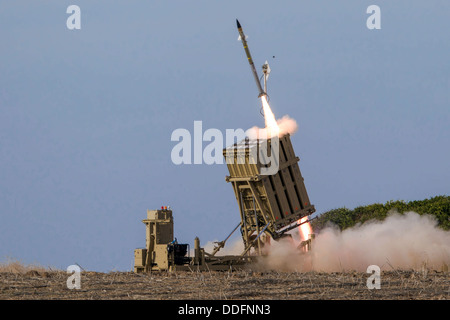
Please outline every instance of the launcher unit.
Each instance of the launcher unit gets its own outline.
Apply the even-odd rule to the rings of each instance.
[[[200,245],[200,240],[195,238],[193,257],[189,257],[189,245],[179,244],[174,236],[172,211],[165,206],[158,210],[147,211],[147,219],[143,220],[146,226],[146,247],[135,251],[135,272],[149,272],[153,270],[226,270],[232,268],[244,268],[264,258],[263,245],[271,239],[276,240],[290,235],[286,232],[309,220],[301,219],[315,213],[315,208],[310,202],[298,163],[300,159],[295,155],[289,133],[281,137],[276,136],[269,139],[246,139],[222,150],[230,173],[225,180],[231,183],[238,204],[240,215],[240,222],[225,240],[218,242],[212,253],[207,253]],[[267,96],[267,80],[271,70],[267,62],[263,65],[264,89],[262,87],[249,51],[245,35],[239,21],[236,21],[239,34],[259,92],[259,97],[265,100]],[[244,250],[240,255],[216,256],[217,252],[224,247],[225,243],[239,227],[244,244]],[[299,248],[305,251],[310,250],[313,236],[301,243]]]
[[[147,219],[141,221],[146,225],[146,245],[145,249],[135,249],[135,262],[134,271],[139,272],[155,270],[168,270],[177,265],[182,265],[189,262],[188,250],[189,248],[188,244],[179,244],[174,237],[174,229],[172,211],[163,206],[161,210],[147,210]]]
[[[241,234],[246,248],[243,254],[253,248],[259,254],[264,243],[263,235],[276,240],[286,235],[287,231],[299,226],[301,218],[308,216],[315,212],[315,208],[310,202],[298,163],[299,159],[294,152],[289,133],[279,138],[279,145],[276,151],[272,146],[275,141],[267,140],[244,140],[224,149],[223,152],[230,175],[226,177],[226,181],[231,183],[237,200],[241,218]],[[261,175],[262,170],[268,166],[259,162],[261,154],[270,154],[271,151],[276,153],[274,159],[279,161],[277,172],[267,175]],[[268,153],[261,153],[261,148],[268,148]]]
[[[254,262],[254,257],[233,256],[229,255],[221,256],[215,256],[218,249],[211,254],[207,253],[200,245],[200,241],[197,236],[194,242],[194,256],[190,257],[189,244],[179,244],[176,238],[174,238],[174,225],[172,211],[166,207],[162,207],[161,210],[147,210],[147,219],[141,220],[146,226],[146,247],[134,250],[134,273],[158,271],[192,270],[229,270],[230,268],[239,269],[245,268],[249,263]],[[224,244],[226,240],[220,242]]]

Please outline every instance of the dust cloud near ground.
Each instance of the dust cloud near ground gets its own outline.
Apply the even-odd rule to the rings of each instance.
[[[404,270],[428,268],[434,270],[440,270],[450,264],[450,232],[438,228],[436,220],[432,216],[419,214],[412,212],[408,212],[404,214],[393,213],[382,221],[370,221],[342,231],[332,226],[327,227],[316,234],[312,244],[312,251],[299,255],[297,247],[299,243],[295,238],[278,241],[272,241],[268,250],[267,258],[264,263],[266,268],[283,271],[297,271],[304,272],[308,271],[331,272],[356,271],[365,272],[370,265],[377,265],[383,270],[403,269]]]

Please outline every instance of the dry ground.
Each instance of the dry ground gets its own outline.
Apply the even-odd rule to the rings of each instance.
[[[267,299],[284,300],[339,299],[391,299],[450,300],[450,278],[448,272],[422,271],[386,271],[381,273],[381,289],[369,290],[366,285],[369,274],[356,272],[334,273],[320,273],[316,272],[296,273],[239,271],[227,272],[184,272],[141,274],[135,274],[131,272],[111,272],[107,273],[81,272],[81,289],[68,289],[66,281],[69,276],[66,272],[40,269],[22,270],[0,270],[0,300],[39,299],[86,299],[103,300],[118,299],[133,300],[137,299],[164,300],[204,300]]]

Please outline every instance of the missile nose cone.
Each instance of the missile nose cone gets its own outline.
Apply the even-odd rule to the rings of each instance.
[[[238,20],[236,18],[237,27],[238,29],[242,27],[241,26]]]

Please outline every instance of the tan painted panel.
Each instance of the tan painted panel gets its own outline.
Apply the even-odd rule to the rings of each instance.
[[[281,170],[281,175],[282,175],[285,182],[286,189],[286,193],[288,194],[290,202],[291,208],[292,209],[290,213],[291,214],[301,209],[300,203],[300,199],[298,199],[297,192],[296,194],[294,183],[291,177],[291,175],[288,168],[285,168]]]
[[[298,164],[298,157],[295,155],[289,135],[285,135],[280,140],[280,153],[279,162],[281,170],[271,176],[258,176],[259,178],[255,180],[256,175],[259,173],[259,165],[251,163],[249,156],[255,154],[252,148],[257,148],[257,141],[251,141],[246,144],[242,142],[234,145],[224,150],[224,157],[228,151],[228,155],[235,153],[236,159],[245,155],[245,164],[231,163],[226,162],[230,174],[229,179],[239,179],[239,185],[247,184],[251,185],[259,197],[263,211],[259,213],[267,221],[267,214],[276,226],[278,220],[289,221],[289,216],[293,214],[297,214],[305,208],[310,206],[308,197]],[[248,214],[254,211],[252,202],[248,198],[244,201],[242,210]],[[248,197],[248,191],[244,191],[244,196]],[[255,220],[249,216],[249,221]]]
[[[147,249],[135,249],[134,253],[135,259],[135,267],[144,267],[145,265],[146,256],[147,252]]]

